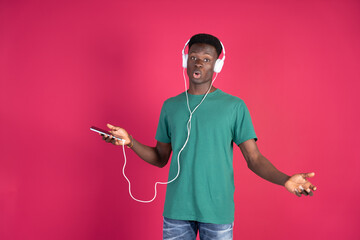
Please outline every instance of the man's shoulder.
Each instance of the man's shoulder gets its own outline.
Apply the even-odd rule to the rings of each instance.
[[[186,100],[185,96],[185,92],[183,92],[173,97],[171,97],[165,100],[163,104],[163,107],[169,108],[174,107],[178,104],[180,104],[184,103],[184,100]]]
[[[219,97],[226,101],[230,103],[239,104],[244,104],[244,101],[240,98],[231,94],[225,92],[219,89],[219,92],[220,90],[221,94],[219,94]]]
[[[176,104],[175,105],[179,103],[183,103],[183,102],[185,98],[185,93],[183,92],[175,96],[169,98],[165,100],[163,105],[165,106],[166,105],[172,105]]]

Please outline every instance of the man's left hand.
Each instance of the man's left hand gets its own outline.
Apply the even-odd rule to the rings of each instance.
[[[314,192],[317,188],[309,182],[306,178],[310,178],[316,175],[313,171],[312,173],[306,173],[296,174],[292,176],[286,181],[285,185],[284,185],[287,190],[292,193],[299,197],[301,197],[302,194],[306,196],[310,195],[311,197],[313,194],[313,190]]]

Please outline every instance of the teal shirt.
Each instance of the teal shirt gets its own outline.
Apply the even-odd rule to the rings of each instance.
[[[218,89],[209,94],[193,115],[191,123],[191,131],[189,140],[185,148],[180,155],[180,173],[177,179],[167,185],[166,197],[163,215],[168,218],[183,220],[189,220],[219,224],[228,224],[234,222],[234,193],[233,152],[233,142],[237,145],[249,139],[257,139],[248,109],[243,101]],[[187,129],[186,125],[189,118],[185,92],[165,101],[162,108],[156,136],[158,142],[171,143],[173,152],[169,173],[169,181],[176,176],[178,170],[177,159],[178,154],[185,142],[187,135]],[[199,104],[204,95],[189,95],[189,100],[191,111]]]

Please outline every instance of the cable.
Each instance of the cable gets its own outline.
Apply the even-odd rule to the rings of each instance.
[[[185,73],[185,68],[183,68],[183,74],[185,85],[185,93],[187,102],[187,106],[190,114],[189,118],[187,122],[187,137],[185,142],[183,146],[180,150],[177,157],[178,169],[177,175],[171,180],[167,182],[156,182],[154,188],[155,188],[155,192],[154,197],[150,200],[141,200],[137,199],[132,195],[131,190],[131,184],[125,173],[125,168],[127,160],[125,150],[125,141],[126,140],[122,139],[122,146],[124,158],[124,163],[122,171],[123,175],[128,182],[129,186],[129,193],[132,198],[136,201],[143,203],[149,203],[153,201],[156,198],[157,194],[157,184],[168,184],[176,180],[179,175],[180,171],[180,160],[179,162],[181,152],[183,151],[187,144],[190,136],[191,128],[191,122],[192,116],[205,99],[210,91],[213,85],[213,84],[217,77],[218,73],[216,73],[215,77],[212,81],[210,86],[206,93],[198,105],[191,111],[189,103]]]

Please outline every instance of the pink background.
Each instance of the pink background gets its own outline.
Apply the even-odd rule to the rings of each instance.
[[[162,212],[166,188],[160,185],[157,199],[151,204],[137,203],[129,197],[127,183],[121,173],[123,162],[122,149],[106,143],[88,129],[92,125],[104,128],[107,122],[124,127],[138,140],[149,145],[155,145],[155,134],[160,111],[163,101],[183,91],[181,52],[183,45],[193,33],[206,32],[218,36],[224,43],[227,53],[225,65],[216,82],[215,86],[244,100],[249,108],[258,138],[259,150],[281,170],[289,174],[300,172],[315,171],[317,175],[311,180],[319,188],[313,198],[297,198],[282,188],[262,180],[249,170],[238,148],[235,149],[234,160],[236,186],[235,199],[236,203],[234,239],[360,239],[359,177],[360,171],[359,139],[360,131],[359,92],[360,82],[360,1],[298,1],[292,0],[264,1],[167,1],[25,1],[3,0],[0,4],[0,119],[1,123],[0,190],[0,239],[74,240],[109,239],[162,239]],[[127,173],[132,182],[134,196],[149,200],[153,195],[153,183],[167,179],[168,167],[161,169],[148,165],[128,150]]]

